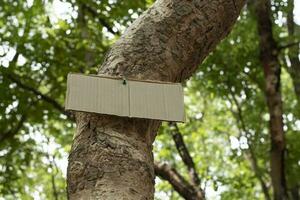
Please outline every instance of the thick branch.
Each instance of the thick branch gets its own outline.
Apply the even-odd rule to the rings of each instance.
[[[125,31],[124,35],[114,44],[111,50],[108,54],[99,72],[101,74],[107,74],[117,76],[124,76],[133,78],[180,82],[190,77],[197,67],[203,60],[229,32],[238,16],[241,9],[244,4],[244,0],[234,0],[236,1],[220,0],[203,1],[197,0],[193,1],[171,0],[159,0],[149,9]]]
[[[187,182],[175,169],[166,164],[155,164],[155,174],[163,179],[168,181],[172,186],[181,196],[187,200],[202,200],[204,196],[200,196],[196,194],[198,193],[194,190],[194,187]]]

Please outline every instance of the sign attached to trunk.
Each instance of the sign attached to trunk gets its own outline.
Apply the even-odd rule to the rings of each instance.
[[[67,96],[65,106],[66,110],[70,110],[90,112],[104,114],[128,117],[154,119],[168,121],[185,122],[185,117],[183,95],[183,90],[180,83],[156,82],[150,81],[124,80],[119,78],[93,75],[69,74],[68,76],[67,89]]]

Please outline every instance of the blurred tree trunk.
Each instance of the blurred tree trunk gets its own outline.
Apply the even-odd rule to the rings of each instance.
[[[283,125],[283,118],[282,103],[280,87],[280,81],[281,67],[278,59],[278,55],[279,51],[275,40],[272,33],[272,25],[270,7],[270,0],[257,0],[256,3],[256,12],[258,24],[258,31],[260,39],[260,59],[264,70],[265,84],[265,94],[270,117],[269,124],[269,129],[271,140],[271,175],[273,190],[274,200],[280,200],[287,199],[287,189],[285,175],[284,156],[285,158],[285,143]]]
[[[136,20],[113,46],[99,70],[99,74],[118,76],[124,76],[128,78],[145,79],[164,81],[180,82],[191,76],[201,62],[230,31],[244,3],[244,0],[157,0],[152,7]],[[69,199],[154,199],[154,170],[152,150],[152,145],[161,122],[152,120],[126,118],[76,112],[77,132],[75,136],[70,154],[67,178]]]
[[[292,78],[295,92],[298,100],[298,107],[296,113],[297,111],[298,116],[300,116],[300,63],[299,56],[298,56],[300,52],[299,44],[290,47],[288,56],[291,63],[289,70],[288,70]],[[294,37],[296,37],[295,31],[295,27],[297,26],[294,21],[294,13],[293,15],[294,8],[294,0],[288,0],[288,5],[289,11],[288,9],[287,23],[289,36],[294,39]],[[300,200],[300,189],[298,184],[294,185],[290,185],[291,189],[291,195],[293,200]]]
[[[294,87],[294,90],[298,99],[298,106],[300,105],[300,68],[299,51],[299,44],[295,45],[294,45],[289,48],[289,54],[288,54],[291,66],[288,69],[289,72],[292,78]],[[297,26],[294,21],[294,17],[293,13],[294,7],[294,0],[289,0],[288,3],[289,3],[288,6],[289,8],[287,20],[288,30],[289,36],[292,38],[296,36],[295,33],[295,26]],[[298,107],[299,113],[300,112],[300,108]]]

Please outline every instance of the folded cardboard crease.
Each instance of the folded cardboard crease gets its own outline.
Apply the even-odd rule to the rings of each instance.
[[[108,76],[90,75],[76,74],[72,73],[68,75],[67,88],[67,93],[65,105],[66,110],[71,110],[89,112],[127,117],[153,119],[165,121],[185,122],[185,117],[183,95],[183,90],[180,83],[158,82],[145,80],[144,81],[129,79],[124,83],[122,78]]]

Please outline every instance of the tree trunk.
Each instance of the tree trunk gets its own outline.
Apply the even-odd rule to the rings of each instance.
[[[136,20],[113,46],[99,70],[99,74],[103,74],[130,78],[180,82],[191,76],[201,62],[229,32],[237,18],[245,0],[157,0],[152,7]],[[152,144],[155,138],[157,130],[160,125],[159,121],[83,113],[76,112],[77,133],[75,136],[70,154],[67,178],[68,186],[68,199],[154,199],[154,169],[152,151]]]
[[[299,47],[299,43],[298,45],[294,45],[289,48],[289,54],[288,54],[291,65],[288,71],[293,81],[294,89],[296,95],[298,100],[298,114],[300,115],[300,68],[300,63],[299,56],[298,56],[300,51]],[[295,26],[297,26],[294,21],[294,16],[293,12],[294,8],[294,0],[289,0],[288,3],[289,9],[287,18],[288,32],[290,37],[295,37]]]
[[[285,144],[282,114],[283,114],[282,107],[282,103],[280,87],[280,78],[281,68],[280,64],[278,60],[278,50],[277,45],[272,33],[272,25],[270,9],[270,0],[258,0],[256,3],[256,12],[258,24],[258,31],[260,38],[260,59],[263,66],[264,71],[265,83],[265,94],[268,108],[270,116],[269,125],[269,129],[271,140],[271,175],[273,190],[274,200],[282,200],[287,198],[287,189],[286,185],[284,164]]]

